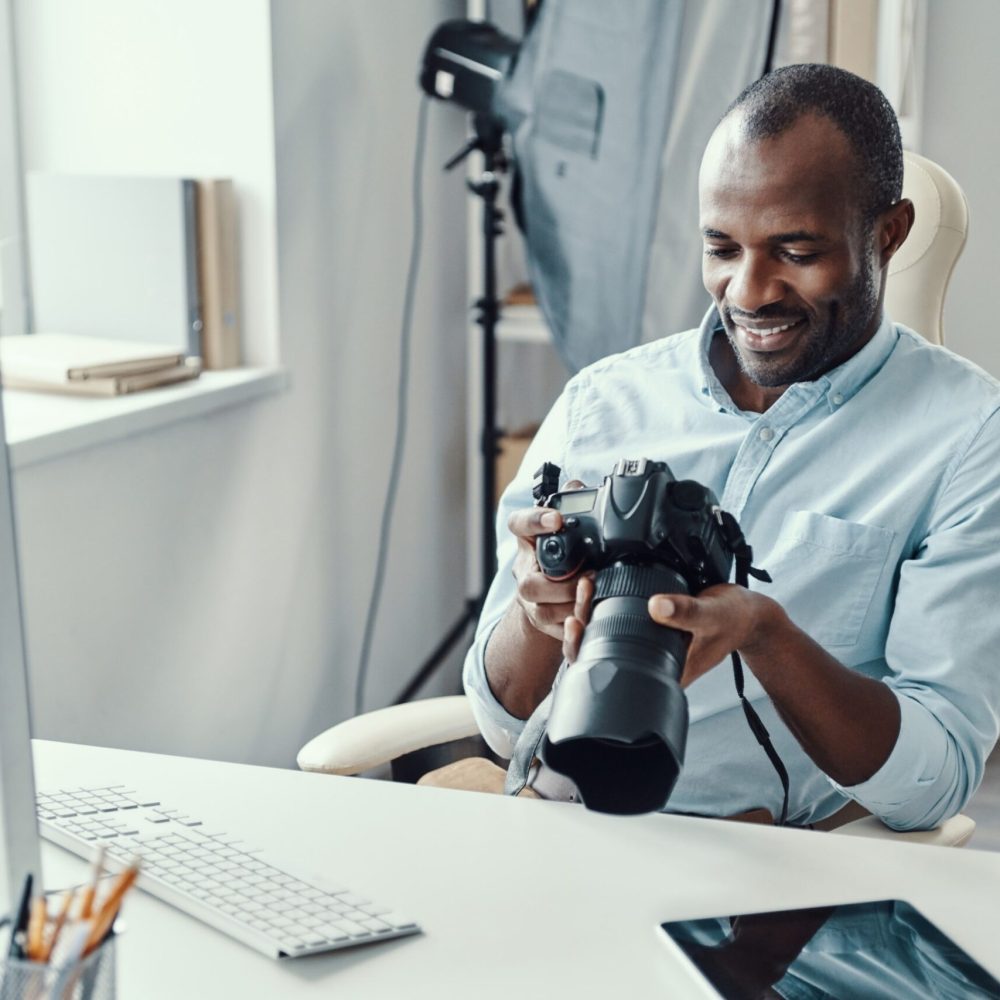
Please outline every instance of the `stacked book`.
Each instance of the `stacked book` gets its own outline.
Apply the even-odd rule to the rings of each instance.
[[[5,388],[97,396],[114,396],[193,379],[199,375],[202,368],[201,360],[174,348],[74,334],[40,333],[28,335],[0,337],[0,378]]]
[[[31,171],[26,179],[33,328],[42,333],[74,334],[162,346],[200,358],[205,369],[233,368],[241,364],[237,206],[232,179],[83,175]]]

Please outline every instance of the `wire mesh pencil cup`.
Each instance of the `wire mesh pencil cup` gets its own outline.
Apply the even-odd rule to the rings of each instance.
[[[65,966],[52,965],[13,959],[0,959],[0,1000],[116,1000],[116,935],[111,935],[107,941],[82,960]]]

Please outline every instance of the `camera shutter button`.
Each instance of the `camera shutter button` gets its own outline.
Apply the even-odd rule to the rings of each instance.
[[[567,527],[575,527],[579,525],[579,519],[574,516],[569,516],[564,519],[564,525]]]

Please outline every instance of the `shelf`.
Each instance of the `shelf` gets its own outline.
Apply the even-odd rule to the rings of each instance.
[[[68,395],[7,390],[3,392],[4,421],[12,468],[18,469],[185,419],[205,414],[283,390],[288,384],[287,372],[282,368],[242,369],[206,372],[191,382],[108,398],[77,397]]]
[[[518,306],[503,306],[496,330],[497,340],[506,342],[550,344],[552,340],[549,329],[537,306]]]

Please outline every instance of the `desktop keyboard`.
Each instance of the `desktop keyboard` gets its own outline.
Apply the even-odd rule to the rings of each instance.
[[[263,860],[261,853],[245,847],[236,837],[206,829],[198,819],[118,785],[109,787],[69,789],[37,795],[37,810],[42,836],[90,861],[100,843],[105,845],[109,869],[120,870],[137,854],[143,859],[137,886],[190,915],[272,957],[294,957],[417,933],[417,924],[352,892],[323,890]]]

